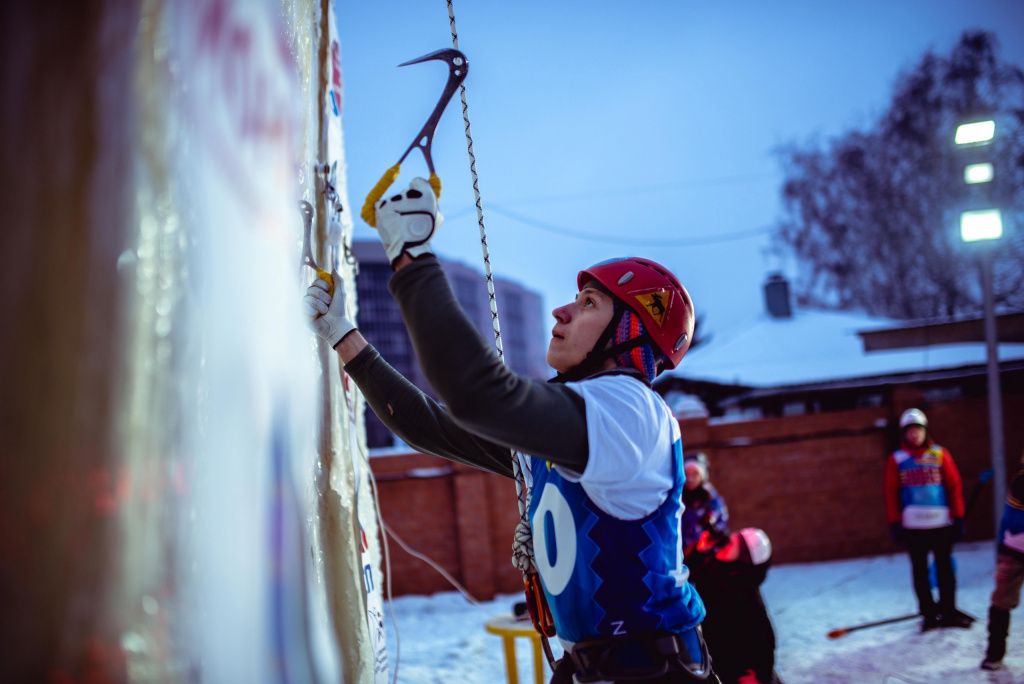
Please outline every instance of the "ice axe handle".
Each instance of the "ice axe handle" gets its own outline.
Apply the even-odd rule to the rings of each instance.
[[[335,288],[333,277],[331,273],[322,269],[322,268],[317,267],[315,268],[318,278],[326,282],[328,286],[328,293],[333,296]]]
[[[372,227],[376,227],[375,206],[387,190],[394,182],[400,173],[401,167],[400,163],[388,168],[370,191],[367,196],[361,211],[361,216],[366,223]]]
[[[401,170],[400,162],[387,169],[368,194],[361,211],[361,216],[366,223],[372,227],[376,227],[375,207],[378,202],[397,178]],[[442,183],[437,173],[432,171],[428,181],[436,197],[440,199],[442,188]]]
[[[301,263],[311,268],[316,272],[318,277],[326,282],[328,286],[328,291],[333,297],[334,289],[334,281],[331,273],[321,268],[313,255],[311,245],[311,234],[314,211],[313,206],[308,202],[303,200],[298,203],[303,220],[303,239],[302,258]]]
[[[428,180],[428,182],[433,190],[436,198],[439,200],[441,196],[442,186],[441,181],[439,177],[435,172],[432,172]]]

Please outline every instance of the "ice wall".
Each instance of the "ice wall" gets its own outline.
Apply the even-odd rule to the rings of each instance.
[[[317,343],[303,321],[299,300],[311,274],[299,267],[301,222],[296,200],[305,198],[317,207],[316,246],[322,264],[336,254],[344,278],[355,275],[343,256],[351,232],[345,191],[338,88],[331,62],[331,20],[328,0],[151,2],[135,7],[115,2],[3,7],[3,229],[0,370],[3,459],[0,474],[0,593],[5,603],[0,680],[191,681],[374,681],[373,586],[379,586],[376,532],[362,461],[357,394],[346,394],[334,354]],[[337,162],[336,201],[330,204],[314,168]]]

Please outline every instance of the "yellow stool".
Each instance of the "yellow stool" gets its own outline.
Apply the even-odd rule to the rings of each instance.
[[[515,642],[515,637],[524,637],[530,639],[533,651],[533,663],[535,684],[544,684],[544,663],[541,650],[540,637],[529,620],[524,621],[518,620],[511,616],[502,616],[489,620],[485,625],[485,631],[502,637],[508,684],[519,684]]]

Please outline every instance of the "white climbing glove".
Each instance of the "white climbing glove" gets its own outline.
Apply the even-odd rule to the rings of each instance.
[[[315,332],[333,348],[350,332],[356,329],[356,325],[346,316],[346,297],[344,281],[335,270],[332,275],[335,286],[333,296],[329,293],[327,282],[319,278],[308,288],[303,300],[305,311],[311,320],[311,324]]]
[[[418,177],[413,179],[405,192],[380,200],[376,206],[376,227],[380,234],[389,261],[393,264],[404,252],[414,257],[433,252],[429,240],[442,223],[443,218],[438,209],[436,198],[427,180]]]

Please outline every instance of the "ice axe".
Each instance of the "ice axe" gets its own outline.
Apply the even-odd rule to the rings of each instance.
[[[322,279],[328,283],[328,292],[333,296],[334,288],[334,284],[333,277],[331,273],[321,268],[312,253],[311,240],[312,223],[314,214],[313,206],[309,202],[302,200],[299,204],[304,224],[302,258],[302,263],[316,271],[318,278]]]
[[[448,65],[449,71],[447,83],[434,109],[412,143],[408,147],[395,165],[387,169],[368,194],[361,211],[361,216],[368,225],[375,227],[375,205],[399,175],[402,163],[413,150],[418,148],[423,155],[430,174],[428,180],[436,197],[441,198],[441,181],[435,170],[431,152],[431,146],[436,127],[447,105],[468,74],[469,65],[465,55],[457,50],[449,48],[435,51],[399,65],[400,67],[430,61],[443,61]]]

